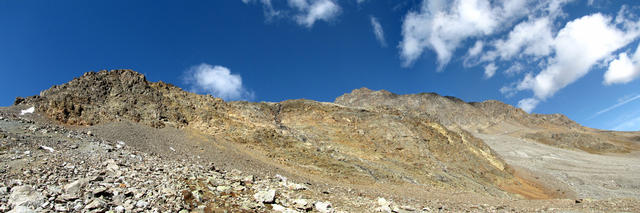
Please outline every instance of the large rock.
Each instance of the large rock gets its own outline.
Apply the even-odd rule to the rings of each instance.
[[[330,202],[321,202],[319,201],[314,204],[314,206],[316,211],[324,213],[329,213],[334,211],[332,206]]]
[[[24,186],[19,186],[11,188],[11,194],[10,194],[8,203],[13,207],[17,207],[21,206],[35,208],[39,207],[43,203],[44,203],[46,198],[40,193],[38,192],[32,187],[28,185],[22,185]]]
[[[28,207],[22,206],[18,206],[16,207],[7,213],[34,213],[36,212],[32,209]]]
[[[86,187],[88,183],[88,179],[83,178],[78,180],[77,180],[68,184],[63,187],[64,189],[64,194],[62,195],[62,199],[67,200],[71,200],[78,199],[82,194],[84,187]]]
[[[255,194],[254,195],[255,200],[262,203],[273,203],[275,199],[276,191],[272,189],[270,190],[268,190],[260,191]]]

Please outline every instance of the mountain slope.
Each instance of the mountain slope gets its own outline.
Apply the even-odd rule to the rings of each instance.
[[[306,100],[293,100],[276,103],[226,102],[214,97],[186,92],[174,86],[160,82],[148,82],[143,75],[130,70],[115,70],[88,73],[65,84],[53,87],[36,96],[16,100],[17,105],[32,105],[52,119],[64,124],[77,125],[93,125],[123,120],[129,120],[157,128],[172,127],[197,130],[213,137],[217,140],[236,142],[284,166],[292,168],[304,175],[350,184],[392,183],[487,193],[507,197],[501,186],[519,184],[519,179],[515,178],[511,169],[481,140],[463,130],[451,131],[438,120],[421,115],[391,108],[372,110]]]
[[[505,134],[537,141],[546,144],[569,149],[578,149],[594,153],[615,152],[628,152],[638,147],[634,144],[638,139],[618,134],[604,134],[600,131],[582,126],[561,114],[529,114],[518,108],[493,100],[467,103],[454,97],[442,96],[432,93],[427,93],[404,95],[397,95],[384,90],[378,91],[373,91],[366,88],[362,88],[336,98],[335,103],[341,105],[368,109],[387,108],[396,109],[404,113],[419,117],[434,119],[450,128],[459,127],[470,132],[476,133]]]

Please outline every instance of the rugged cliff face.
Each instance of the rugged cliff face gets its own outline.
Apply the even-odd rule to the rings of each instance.
[[[210,96],[190,93],[168,84],[160,82],[148,82],[143,75],[130,70],[113,70],[88,73],[65,84],[52,87],[39,95],[15,100],[17,105],[31,105],[57,122],[72,125],[92,125],[121,120],[130,120],[157,128],[170,127],[198,130],[217,139],[244,144],[251,150],[287,167],[294,168],[302,174],[320,177],[351,184],[391,183],[426,186],[444,189],[460,189],[506,196],[500,186],[518,184],[512,170],[484,142],[463,129],[451,130],[447,127],[456,124],[468,126],[478,123],[489,125],[497,120],[488,117],[482,108],[453,98],[427,94],[400,96],[383,91],[373,92],[362,88],[337,99],[336,104],[304,100],[292,100],[276,103],[227,102]],[[474,116],[456,116],[459,109]],[[517,113],[524,113],[514,108]]]

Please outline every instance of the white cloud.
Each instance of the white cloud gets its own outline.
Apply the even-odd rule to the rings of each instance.
[[[298,15],[296,15],[296,20],[298,24],[311,28],[317,20],[330,21],[339,14],[341,10],[340,6],[336,4],[333,0],[313,0],[309,1],[305,0],[289,0],[289,5],[298,10]]]
[[[381,25],[375,17],[371,16],[370,19],[374,34],[376,38],[380,43],[383,47],[386,47],[386,43],[383,29]]]
[[[424,0],[420,11],[411,11],[405,17],[402,28],[403,41],[400,44],[401,55],[404,61],[403,66],[410,66],[423,52],[426,47],[436,52],[440,70],[449,62],[455,49],[459,46],[461,42],[470,37],[492,34],[503,18],[499,16],[495,8],[486,0],[455,1],[448,5],[446,1],[439,0],[429,1]]]
[[[512,64],[509,68],[504,71],[504,73],[508,76],[512,76],[520,73],[524,70],[524,66],[520,63],[516,62],[517,63]]]
[[[203,63],[188,70],[186,79],[188,84],[190,84],[195,92],[211,94],[212,95],[227,100],[240,100],[253,99],[254,94],[243,88],[241,76],[237,74],[232,74],[228,68],[221,66],[214,66]]]
[[[518,107],[529,113],[538,105],[540,101],[534,98],[526,98],[528,99],[523,99],[518,102]]]
[[[515,26],[513,30],[509,34],[507,40],[497,40],[494,45],[499,56],[504,60],[510,59],[519,54],[524,54],[536,56],[545,56],[550,54],[553,41],[553,38],[551,30],[551,24],[548,16],[530,21],[521,23]]]
[[[625,46],[630,42],[637,37],[640,31],[636,29],[626,29],[626,31],[617,28],[616,25],[611,23],[611,18],[598,13],[576,19],[567,23],[564,28],[560,30],[554,39],[552,45],[555,55],[547,60],[550,61],[543,70],[535,76],[531,74],[526,75],[515,88],[520,91],[525,90],[529,90],[533,91],[535,100],[541,101],[553,96],[556,92],[577,80],[588,73],[591,67],[599,61],[608,57],[613,52]]]
[[[603,83],[606,85],[617,84],[623,84],[628,83],[634,80],[640,76],[640,44],[636,49],[636,51],[632,57],[633,58],[629,58],[626,53],[620,53],[617,59],[610,62],[608,69],[604,75],[604,79]]]
[[[399,45],[401,56],[403,60],[403,66],[409,66],[421,56],[426,48],[432,50],[436,53],[440,71],[450,61],[456,49],[467,39],[487,37],[499,32],[511,26],[513,22],[523,17],[538,15],[542,17],[548,17],[547,20],[542,19],[521,26],[523,32],[515,34],[512,42],[504,45],[512,45],[510,51],[516,51],[523,47],[526,53],[540,55],[549,54],[548,46],[542,46],[528,45],[535,40],[548,40],[551,34],[544,31],[533,33],[524,31],[533,28],[544,30],[554,19],[562,14],[562,6],[572,0],[543,0],[539,1],[527,0],[496,1],[482,0],[456,0],[452,1],[438,0],[423,0],[419,11],[409,11],[403,20],[402,33],[403,38]],[[478,65],[474,60],[465,59],[465,66]],[[498,54],[494,50],[493,55]]]
[[[490,63],[484,67],[484,75],[485,79],[491,78],[495,73],[497,69],[497,68],[494,63]]]
[[[468,53],[469,56],[477,56],[478,54],[482,52],[484,45],[485,44],[481,41],[476,41],[476,42],[473,47],[469,48]]]
[[[270,0],[242,0],[243,3],[248,4],[254,2],[259,2],[263,5],[264,14],[268,21],[269,21],[277,17],[290,17],[300,25],[310,28],[318,21],[330,21],[340,14],[342,8],[333,0],[287,0],[288,9],[287,7],[276,9]]]
[[[244,4],[248,4],[253,2],[255,1],[259,1],[263,6],[263,12],[267,20],[267,21],[271,21],[272,19],[281,15],[282,15],[282,12],[278,10],[275,9],[272,4],[271,0],[241,0]]]

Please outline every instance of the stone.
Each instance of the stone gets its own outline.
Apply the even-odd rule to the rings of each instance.
[[[278,212],[283,212],[287,209],[283,206],[278,204],[272,204],[272,210]]]
[[[289,189],[298,191],[302,190],[306,190],[308,188],[305,185],[301,184],[294,183],[290,183],[287,185],[287,189],[288,187]]]
[[[11,188],[11,193],[9,197],[8,204],[13,207],[22,206],[36,208],[43,204],[46,198],[40,193],[38,192],[32,187],[28,185],[22,185],[24,186],[19,186]]]
[[[88,184],[88,180],[83,178],[80,179],[75,181],[68,184],[63,187],[65,193],[63,196],[65,200],[71,200],[79,198],[82,194],[82,191],[84,187]]]
[[[111,177],[118,177],[122,175],[122,171],[121,173],[120,168],[117,164],[113,159],[110,159],[105,162],[107,166],[106,167],[106,174]]]
[[[294,207],[297,209],[304,210],[308,210],[312,208],[311,204],[308,200],[304,199],[294,199],[292,202]]]
[[[58,212],[67,212],[70,210],[65,206],[67,205],[62,204],[58,203],[60,204],[55,204],[54,206],[54,210]]]
[[[7,195],[8,193],[8,187],[0,187],[0,195]]]
[[[377,199],[377,204],[380,206],[390,206],[391,204],[392,203],[388,201],[384,198],[380,197],[378,198]]]
[[[35,211],[28,207],[24,206],[18,206],[14,208],[10,211],[7,213],[35,213]]]
[[[333,212],[333,210],[332,206],[330,202],[321,202],[319,201],[314,204],[315,210],[317,210],[319,212],[326,213]]]
[[[216,189],[217,191],[222,192],[227,192],[231,190],[231,187],[227,185],[219,185],[221,186],[217,186]]]
[[[255,194],[254,195],[255,200],[262,203],[273,203],[275,199],[276,191],[277,190],[272,189],[270,190],[266,190],[260,191]]]
[[[125,208],[122,206],[118,206],[114,208],[114,209],[116,213],[121,213],[125,212]]]
[[[143,208],[143,209],[148,207],[149,203],[143,200],[138,200],[140,201],[137,201],[135,206],[138,208]]]
[[[400,206],[400,209],[407,211],[417,211],[417,209],[411,206],[403,205],[405,206]]]
[[[106,202],[99,198],[97,199],[95,199],[84,207],[85,210],[100,209],[104,208],[106,206]]]

